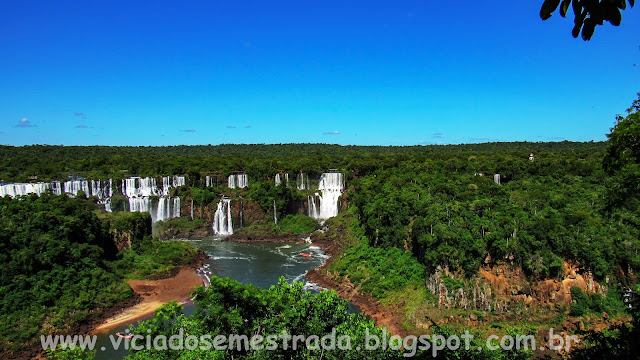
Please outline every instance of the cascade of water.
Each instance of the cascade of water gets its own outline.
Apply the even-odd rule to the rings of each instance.
[[[148,197],[132,197],[128,199],[129,201],[129,212],[151,212],[151,199]]]
[[[162,178],[163,183],[162,192],[162,196],[168,196],[170,193],[170,187],[171,189],[170,181],[170,177],[168,176],[166,176]]]
[[[162,178],[162,189],[157,188],[156,178],[148,177],[142,178],[138,177],[134,177],[122,180],[122,193],[129,198],[129,211],[133,212],[137,211],[150,213],[154,222],[160,220],[164,221],[174,217],[180,217],[180,198],[170,198],[171,188],[181,186],[186,184],[184,176],[166,176]],[[152,196],[159,196],[157,206],[154,206],[154,201],[150,200]]]
[[[228,187],[231,188],[245,188],[248,184],[247,174],[233,174],[229,176],[228,181]]]
[[[319,199],[319,206],[316,207],[315,201],[310,201],[309,208],[309,212],[311,217],[321,220],[324,220],[337,215],[339,206],[338,201],[344,188],[344,175],[341,173],[335,173],[323,173],[321,176],[318,189],[320,194],[316,193],[315,197]],[[312,212],[312,203],[314,211]]]
[[[318,211],[319,207],[317,204],[316,199],[319,198],[319,193],[316,193],[315,196],[308,195],[308,216],[317,219],[319,218],[319,213]]]
[[[168,212],[170,211],[169,198],[167,197],[160,197],[158,200],[157,212],[156,213],[155,220],[153,221],[163,221],[169,218],[169,214]]]
[[[274,222],[277,226],[278,221],[277,220],[277,213],[275,199],[273,201],[274,220]]]
[[[134,177],[133,178],[129,178],[125,179],[122,180],[122,194],[129,198],[135,197],[137,196],[136,181],[138,178]]]
[[[194,202],[192,198],[190,208],[190,215],[192,221],[194,218]]]
[[[112,212],[111,200],[112,199],[108,198],[104,200],[105,210],[106,211],[108,212]]]
[[[284,177],[286,187],[287,185],[288,187],[289,178],[287,173],[283,174],[285,176],[283,176],[279,173],[278,172],[275,176],[275,185],[278,186],[282,183],[282,178]]]
[[[112,196],[112,181],[110,178],[108,183],[100,180],[91,180],[90,186],[91,190],[90,195],[98,197],[101,201]]]
[[[209,176],[205,176],[205,186],[207,187],[211,186],[211,177]]]
[[[229,235],[233,234],[233,228],[232,223],[231,212],[230,199],[222,198],[218,204],[217,209],[214,216],[214,221],[213,228],[214,234],[221,235]]]
[[[186,185],[186,181],[184,176],[178,176],[174,175],[173,178],[173,187],[177,187],[184,186]]]
[[[138,196],[146,197],[151,196],[157,196],[162,195],[157,188],[156,179],[151,177],[146,177],[144,178],[139,178],[138,181],[139,186],[137,190]]]
[[[50,188],[54,194],[59,195],[63,194],[62,193],[62,186],[60,182],[58,181],[54,181],[50,183]]]
[[[174,197],[173,200],[173,210],[171,214],[171,217],[180,217],[181,215],[181,207],[180,198],[178,197]]]
[[[494,182],[499,185],[501,184],[501,175],[499,174],[494,174]]]
[[[64,182],[64,192],[76,196],[79,191],[83,191],[86,196],[91,196],[88,180],[72,180]]]
[[[309,188],[309,182],[308,177],[305,173],[301,173],[297,175],[296,182],[296,186],[298,190],[308,190]]]
[[[0,185],[0,198],[8,195],[13,198],[14,197],[34,193],[38,195],[38,196],[45,192],[46,190],[51,189],[55,192],[55,190],[51,188],[51,184],[47,183],[16,183],[12,184],[8,184]]]

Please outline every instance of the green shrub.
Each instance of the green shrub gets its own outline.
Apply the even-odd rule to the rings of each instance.
[[[294,215],[287,215],[286,217],[279,221],[278,225],[281,230],[286,232],[289,231],[295,234],[309,233],[315,230],[319,223],[314,219],[310,217],[303,214],[296,214]]]

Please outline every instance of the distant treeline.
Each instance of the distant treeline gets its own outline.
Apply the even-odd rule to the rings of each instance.
[[[247,172],[251,180],[273,177],[276,172],[285,171],[290,173],[305,172],[313,177],[333,168],[351,171],[356,175],[369,173],[375,170],[394,165],[408,159],[449,158],[453,156],[495,153],[526,159],[530,153],[570,153],[576,156],[587,156],[605,151],[604,142],[592,142],[584,143],[563,141],[546,143],[523,142],[452,145],[400,146],[346,146],[323,144],[261,144],[146,147],[70,146],[36,145],[17,147],[0,145],[0,181],[34,181],[34,175],[40,181],[67,179],[70,175],[94,178],[118,178],[131,175],[146,176],[173,175],[188,175],[192,182],[199,180],[201,174],[213,172],[227,175],[236,171]]]

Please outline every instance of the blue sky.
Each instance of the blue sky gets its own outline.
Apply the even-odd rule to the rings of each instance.
[[[397,1],[193,1],[106,1],[98,2],[4,1],[0,3],[0,144],[128,145],[319,142],[344,144],[397,145],[499,141],[604,140],[617,115],[629,106],[640,86],[640,8],[624,11],[622,26],[600,25],[589,43],[571,37],[572,18],[563,19],[557,14],[543,23],[538,15],[542,0],[457,2]]]

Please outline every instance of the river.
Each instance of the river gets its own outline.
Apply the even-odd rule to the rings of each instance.
[[[222,277],[228,277],[243,283],[250,283],[266,289],[273,285],[277,284],[279,277],[284,276],[288,282],[300,281],[305,283],[305,288],[313,292],[317,291],[316,285],[306,282],[305,277],[306,272],[321,265],[328,257],[320,248],[308,243],[277,243],[271,242],[243,243],[224,241],[217,237],[210,237],[202,239],[194,239],[186,240],[206,252],[209,257],[205,262],[205,271],[210,275]],[[130,325],[126,325],[98,335],[96,345],[96,359],[104,360],[123,359],[129,352],[124,349],[114,350],[109,337],[117,332],[124,332]],[[194,309],[194,304],[190,303],[184,306],[184,312],[189,315]],[[354,306],[350,306],[350,312],[359,311]],[[311,257],[300,256],[301,253],[310,254]],[[149,319],[151,315],[138,321]]]

